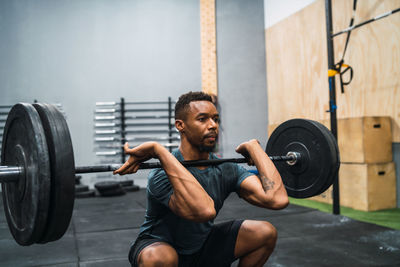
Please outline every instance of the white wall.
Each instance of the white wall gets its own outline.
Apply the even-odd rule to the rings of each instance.
[[[316,0],[264,0],[265,27],[266,28],[271,26],[289,16],[315,1]]]

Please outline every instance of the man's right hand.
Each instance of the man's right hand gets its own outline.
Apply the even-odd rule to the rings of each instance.
[[[112,173],[114,174],[124,175],[127,174],[136,173],[138,170],[141,163],[146,161],[152,158],[157,158],[155,151],[158,144],[157,142],[146,142],[134,148],[129,148],[129,144],[125,142],[124,149],[125,154],[130,155],[129,159],[117,170]]]

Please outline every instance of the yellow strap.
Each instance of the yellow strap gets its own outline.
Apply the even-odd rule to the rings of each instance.
[[[337,70],[329,69],[328,72],[328,77],[332,77],[339,73]]]
[[[333,69],[329,69],[328,72],[328,77],[332,77],[339,73],[338,71]],[[345,68],[349,67],[349,65],[345,64],[343,64],[340,66]]]

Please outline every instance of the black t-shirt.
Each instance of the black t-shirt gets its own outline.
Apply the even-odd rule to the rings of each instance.
[[[140,234],[145,234],[157,238],[170,244],[176,249],[179,254],[192,254],[199,250],[206,239],[213,224],[213,220],[203,223],[194,222],[182,218],[172,212],[168,205],[173,189],[165,172],[163,169],[156,169],[149,173],[147,191],[147,208],[144,222],[141,227]],[[195,167],[189,167],[187,168],[198,181],[213,200],[217,214],[222,207],[224,200],[228,197],[231,192],[239,193],[240,185],[247,177],[254,175],[238,164],[232,163],[225,163],[215,166],[209,166],[208,168],[201,170]],[[184,161],[183,156],[177,148],[171,153],[180,161]],[[215,155],[210,152],[210,159],[218,159]]]

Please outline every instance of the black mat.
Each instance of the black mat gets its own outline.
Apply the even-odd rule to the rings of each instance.
[[[293,205],[289,205],[285,210],[273,211],[255,207],[238,198],[236,194],[232,194],[227,200],[217,217],[215,222],[221,222],[237,218],[248,219],[266,220],[272,223],[278,230],[279,238],[274,252],[265,266],[400,266],[400,232],[383,227],[353,220],[343,216],[337,216],[312,209]],[[16,244],[8,230],[2,205],[0,207],[0,266],[52,266],[56,267],[79,266],[95,267],[110,266],[129,266],[127,256],[130,244],[135,240],[144,217],[146,203],[145,198],[145,189],[118,197],[77,199],[75,205],[72,221],[66,234],[62,239],[48,244],[23,247]],[[237,266],[238,262],[234,262],[231,266]]]

